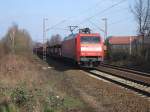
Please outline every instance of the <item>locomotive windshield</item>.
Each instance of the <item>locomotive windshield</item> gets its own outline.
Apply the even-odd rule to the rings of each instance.
[[[82,36],[80,40],[81,42],[82,43],[99,43],[100,41],[100,37],[87,36],[83,36],[83,38]]]

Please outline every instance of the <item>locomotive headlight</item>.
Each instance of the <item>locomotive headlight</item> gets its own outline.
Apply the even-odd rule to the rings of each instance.
[[[87,47],[81,47],[81,51],[100,51],[101,52],[102,51],[102,47],[100,46],[87,46],[89,47],[85,46]]]
[[[96,47],[92,47],[94,48],[90,50],[92,51],[97,51],[101,52],[102,51],[102,47],[100,46]]]
[[[95,51],[100,51],[101,52],[102,51],[102,47],[101,46],[99,47],[94,48],[97,50]]]

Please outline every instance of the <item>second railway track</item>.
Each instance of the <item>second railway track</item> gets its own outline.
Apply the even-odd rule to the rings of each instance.
[[[131,70],[133,71],[131,71],[127,69],[124,69],[117,67],[102,65],[94,69],[101,71],[112,75],[118,77],[123,78],[125,79],[139,84],[150,87],[150,77],[147,77],[150,75],[146,74],[148,75],[144,75],[144,73],[136,71]]]
[[[131,90],[139,94],[143,95],[149,99],[150,97],[150,77],[149,77],[142,75],[139,74],[135,72],[131,72],[127,70],[126,72],[126,70],[116,69],[112,67],[100,66],[100,67],[89,70],[87,70],[85,71],[95,76],[96,77],[103,79],[108,81],[119,85],[123,87]]]
[[[139,75],[142,75],[146,77],[150,77],[150,73],[144,72],[142,72],[133,68],[122,67],[114,65],[106,64],[101,64],[101,66],[110,68],[124,71],[132,73]]]

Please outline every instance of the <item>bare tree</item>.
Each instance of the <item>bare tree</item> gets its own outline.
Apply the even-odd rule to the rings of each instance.
[[[145,36],[150,35],[150,0],[136,0],[136,2],[134,8],[132,8],[132,11],[136,19],[138,26],[138,34],[141,35]]]
[[[52,35],[50,40],[48,41],[48,45],[52,46],[55,45],[61,44],[62,38],[59,34],[55,34],[57,35]]]
[[[138,29],[138,35],[143,37],[142,40],[142,44],[141,48],[139,47],[138,51],[140,55],[141,56],[145,58],[145,60],[149,59],[147,58],[149,54],[149,50],[148,49],[146,45],[145,47],[145,42],[150,36],[150,0],[136,0],[134,7],[131,9],[133,14],[134,14],[135,18],[137,22],[138,27],[137,31]]]
[[[19,29],[17,25],[13,25],[15,26],[10,27],[8,31],[4,37],[3,36],[2,42],[5,49],[6,54],[7,53],[10,53],[12,51],[16,53],[23,52],[31,52],[32,50],[32,40],[29,34],[26,30],[22,29]]]

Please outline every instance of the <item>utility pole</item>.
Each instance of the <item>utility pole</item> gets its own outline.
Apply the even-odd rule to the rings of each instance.
[[[108,19],[106,18],[101,19],[105,22],[105,30],[104,34],[105,32],[104,41],[107,39],[108,31],[108,21],[107,23]]]
[[[132,55],[132,37],[130,35],[130,43],[129,54]]]
[[[46,46],[47,48],[46,41],[46,21],[49,19],[45,18],[43,20],[43,60],[46,61],[46,49],[47,51]]]

